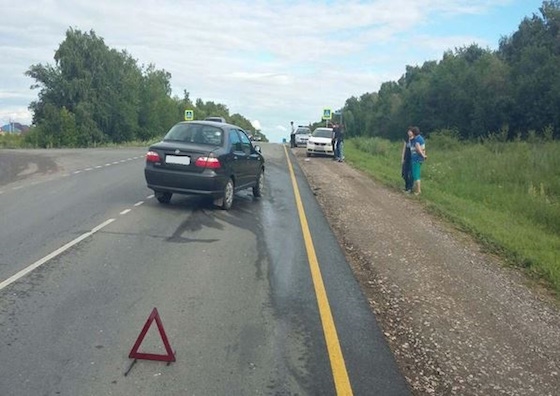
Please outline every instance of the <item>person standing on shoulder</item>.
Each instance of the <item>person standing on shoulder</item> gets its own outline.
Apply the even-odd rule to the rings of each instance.
[[[414,194],[418,196],[421,192],[421,168],[424,161],[427,157],[425,149],[425,142],[424,138],[420,134],[420,129],[415,126],[408,128],[413,133],[414,137],[412,141],[411,150],[412,170],[413,186]]]
[[[291,122],[291,126],[290,143],[290,147],[293,148],[296,146],[295,139],[296,134],[296,130],[294,126],[294,122],[292,120]]]
[[[343,125],[338,123],[334,131],[335,141],[335,155],[337,158],[338,162],[343,162],[344,158],[343,152],[344,138],[344,132]]]
[[[414,135],[409,127],[406,138],[404,139],[402,152],[401,157],[401,165],[402,163],[401,173],[405,183],[405,192],[410,193],[412,192],[413,182],[412,175],[411,152],[412,143]]]
[[[338,125],[334,124],[331,125],[327,124],[327,127],[332,128],[332,137],[331,141],[333,153],[333,161],[337,161],[339,157],[337,149],[337,137]]]

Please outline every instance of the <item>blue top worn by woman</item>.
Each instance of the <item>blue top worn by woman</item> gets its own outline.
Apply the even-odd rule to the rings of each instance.
[[[418,153],[416,148],[416,144],[419,144],[423,151],[425,148],[425,143],[424,139],[421,135],[417,135],[412,141],[412,145],[411,149],[412,159],[413,162],[422,162],[424,161],[424,157],[419,153]]]

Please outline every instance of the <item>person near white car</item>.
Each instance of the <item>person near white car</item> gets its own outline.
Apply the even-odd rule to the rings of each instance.
[[[293,148],[296,146],[295,142],[295,138],[296,130],[294,126],[294,122],[292,120],[291,122],[291,128],[290,143],[290,147]]]
[[[334,159],[339,162],[343,162],[344,158],[343,152],[344,132],[342,124],[335,124],[333,130],[334,152]]]

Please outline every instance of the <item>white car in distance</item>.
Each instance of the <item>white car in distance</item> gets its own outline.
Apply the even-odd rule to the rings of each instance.
[[[296,147],[303,146],[305,147],[310,136],[311,136],[311,132],[310,128],[302,126],[299,126],[296,131],[295,136],[295,141]]]
[[[306,155],[309,157],[315,154],[334,156],[332,141],[333,135],[333,129],[325,127],[320,127],[315,129],[309,138],[307,142],[307,150]]]

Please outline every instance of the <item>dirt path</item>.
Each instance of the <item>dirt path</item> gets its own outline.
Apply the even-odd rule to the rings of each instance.
[[[556,303],[526,286],[524,276],[517,271],[503,266],[498,259],[486,254],[467,236],[426,213],[419,199],[386,188],[344,163],[335,162],[327,158],[305,158],[305,149],[291,149],[297,158],[353,268],[355,275],[379,320],[397,360],[415,395],[560,395],[560,312]]]

